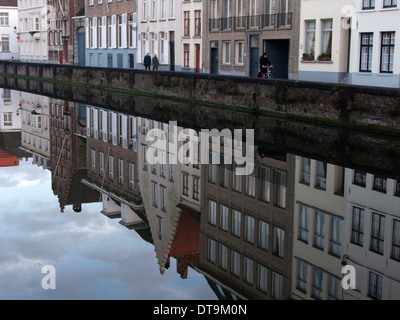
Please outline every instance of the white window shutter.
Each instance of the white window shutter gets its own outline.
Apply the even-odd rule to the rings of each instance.
[[[85,31],[86,45],[86,49],[87,49],[91,48],[88,46],[90,45],[89,40],[89,20],[87,17],[85,20]]]
[[[112,37],[111,42],[111,46],[112,48],[116,48],[117,33],[116,24],[116,15],[114,15],[112,16],[111,33]]]
[[[96,48],[97,48],[97,18],[94,18],[93,21],[93,47]]]
[[[103,16],[105,17],[102,17],[102,28],[101,32],[102,42],[102,47],[105,48],[106,48],[107,44],[107,17]]]
[[[123,14],[122,16],[122,20],[121,33],[122,33],[121,38],[121,47],[123,48],[127,48],[127,14]]]

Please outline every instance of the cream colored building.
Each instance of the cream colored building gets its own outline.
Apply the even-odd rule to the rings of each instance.
[[[21,131],[21,112],[19,106],[20,96],[20,92],[8,89],[4,89],[0,88],[0,132],[4,132]]]
[[[341,269],[343,247],[342,234],[346,226],[345,219],[345,210],[346,204],[344,196],[344,169],[338,166],[304,157],[296,156],[294,229],[293,244],[293,256],[292,299],[342,299],[342,292],[340,282],[342,278]]]
[[[301,0],[300,27],[299,78],[301,80],[324,82],[347,82],[351,57],[355,54],[349,50],[349,46],[351,34],[351,28],[354,23],[354,17],[353,13],[355,4],[355,0]]]

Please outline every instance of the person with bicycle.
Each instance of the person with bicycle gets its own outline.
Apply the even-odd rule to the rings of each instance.
[[[267,53],[263,53],[263,55],[259,58],[260,70],[259,77],[267,77],[268,72],[270,67],[272,67],[272,64],[269,59]]]

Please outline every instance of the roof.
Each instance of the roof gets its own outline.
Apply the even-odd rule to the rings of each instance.
[[[18,7],[18,0],[0,0],[0,8],[1,6],[8,7]]]

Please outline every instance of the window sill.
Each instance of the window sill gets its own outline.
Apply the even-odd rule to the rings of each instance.
[[[199,39],[203,38],[199,35],[195,35],[197,36],[192,36],[193,39]]]
[[[300,60],[301,63],[305,63],[308,64],[306,63],[311,64],[316,63],[316,61],[314,60]]]
[[[190,36],[182,36],[182,39],[190,39]]]
[[[317,59],[316,63],[325,64],[333,64],[333,61],[318,61]]]
[[[380,77],[393,77],[394,76],[393,73],[385,73],[387,72],[383,73],[382,72],[377,75]]]

